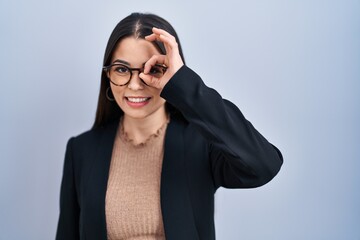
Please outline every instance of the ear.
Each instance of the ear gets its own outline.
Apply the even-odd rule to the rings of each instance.
[[[110,75],[108,69],[107,71],[105,71],[106,76],[109,80],[110,79]]]

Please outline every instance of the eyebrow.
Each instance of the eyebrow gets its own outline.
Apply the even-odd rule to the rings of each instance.
[[[116,62],[130,66],[132,65],[126,61],[120,59],[116,59],[113,63],[118,63]]]
[[[127,65],[127,66],[131,66],[132,65],[128,62],[124,60],[118,59],[117,59],[112,63],[114,64],[115,63],[119,63]],[[142,65],[142,67],[144,67],[146,62],[145,61]]]

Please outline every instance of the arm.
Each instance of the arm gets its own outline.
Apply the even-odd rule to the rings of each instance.
[[[72,152],[72,147],[73,137],[68,142],[66,150],[62,180],[60,194],[60,213],[57,230],[56,237],[57,240],[74,240],[80,238],[79,233],[79,215],[80,209],[78,204],[75,186],[74,177],[73,161]]]
[[[214,90],[206,86],[198,75],[186,66],[182,66],[165,86],[162,91],[161,96],[167,100],[168,102],[181,111],[185,118],[192,124],[194,124],[201,134],[209,141],[210,157],[214,180],[216,188],[220,186],[231,188],[247,188],[260,186],[271,180],[279,171],[283,161],[282,155],[278,149],[270,143],[254,128],[250,122],[246,120],[240,110],[233,104],[229,101],[225,100]]]
[[[139,75],[148,85],[161,90],[161,96],[175,107],[181,111],[184,116],[190,123],[194,124],[202,135],[208,140],[210,152],[209,155],[211,163],[214,180],[216,188],[222,186],[229,188],[245,188],[261,186],[271,180],[278,173],[283,161],[282,156],[279,150],[265,139],[244,117],[241,112],[235,105],[228,101],[223,99],[216,91],[206,86],[197,74],[185,66],[179,53],[179,49],[175,37],[161,29],[153,28],[153,33],[144,38],[149,41],[159,41],[163,42],[166,50],[166,55],[154,55],[145,64],[144,72]],[[161,78],[156,78],[148,75],[149,69],[157,63],[168,66],[166,73]]]

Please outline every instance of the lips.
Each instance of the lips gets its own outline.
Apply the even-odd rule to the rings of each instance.
[[[151,98],[152,97],[147,97],[129,96],[130,97],[125,97],[127,105],[133,108],[139,108],[144,106],[148,104]]]
[[[150,98],[151,97],[126,97],[126,98],[129,102],[136,103],[140,103],[148,101]]]

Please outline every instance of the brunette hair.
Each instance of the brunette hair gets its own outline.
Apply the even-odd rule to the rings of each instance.
[[[150,35],[153,27],[157,27],[166,31],[176,38],[178,44],[180,56],[185,64],[185,62],[179,39],[173,27],[164,19],[154,14],[142,13],[132,13],[118,23],[111,34],[107,44],[104,57],[103,66],[110,65],[113,53],[118,43],[123,39],[130,36],[134,36],[136,38],[140,38],[145,39],[145,36]],[[104,70],[101,75],[101,82],[95,121],[92,128],[96,128],[101,127],[119,118],[124,113],[115,101],[109,101],[106,96],[106,91],[109,86],[110,88],[110,82]],[[166,54],[165,48],[162,42],[155,41],[154,44],[160,52],[162,54]],[[167,111],[178,111],[167,102],[165,102]]]

